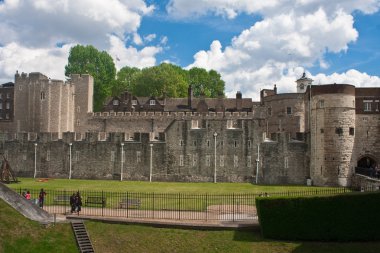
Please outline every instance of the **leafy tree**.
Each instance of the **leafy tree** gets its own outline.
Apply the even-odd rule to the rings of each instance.
[[[219,73],[214,70],[207,71],[202,68],[194,67],[189,70],[189,81],[193,88],[193,93],[196,97],[200,96],[202,92],[207,97],[217,97],[220,95],[224,95],[224,90],[225,84],[221,77]]]
[[[138,96],[151,96],[161,97],[165,95],[169,97],[185,97],[187,94],[187,89],[188,85],[187,81],[186,72],[179,67],[171,64],[165,63],[160,64],[160,65],[152,67],[142,69],[141,73],[136,76],[136,80],[135,84],[131,87],[132,93]]]
[[[117,78],[113,84],[112,87],[112,95],[117,95],[127,90],[130,91],[136,86],[136,80],[139,75],[140,75],[141,71],[141,70],[135,67],[132,67],[126,66],[122,68],[121,68],[117,74]]]
[[[112,57],[108,53],[104,51],[100,52],[94,47],[90,45],[85,46],[81,45],[77,45],[71,48],[68,60],[68,63],[65,67],[65,75],[68,76],[71,74],[89,74],[93,76],[94,80],[94,111],[98,111],[102,108],[104,100],[111,94],[111,85],[115,85],[115,79],[116,69]]]

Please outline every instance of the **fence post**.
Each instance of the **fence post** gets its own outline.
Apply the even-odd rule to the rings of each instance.
[[[129,196],[127,195],[129,195],[127,191],[126,193],[126,201],[125,199],[126,203],[126,205],[127,209],[126,207],[127,211],[126,209],[127,215],[127,219],[129,216],[129,210],[127,202],[128,203]]]
[[[154,213],[155,215],[155,194],[153,191],[152,196],[152,216],[153,220],[155,217]]]
[[[233,222],[235,222],[235,206],[236,204],[235,199],[235,195],[233,192],[232,196],[233,204]]]
[[[206,210],[205,208],[206,212],[206,221],[208,221],[208,195],[206,192],[205,199],[206,201],[205,206]]]
[[[104,198],[104,193],[102,189],[102,206],[101,204],[102,208],[102,216],[104,216],[104,206],[103,208],[104,204],[103,206]]]

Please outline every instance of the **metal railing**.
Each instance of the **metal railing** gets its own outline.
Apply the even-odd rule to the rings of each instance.
[[[261,193],[247,194],[196,194],[174,193],[147,193],[125,192],[85,191],[80,191],[82,202],[82,206],[80,215],[129,218],[142,219],[188,220],[226,220],[233,221],[257,219],[255,200],[256,197],[275,196],[301,196],[334,195],[352,191],[347,188],[321,188],[302,191],[292,191]],[[70,196],[78,191],[70,190],[46,190],[46,194],[43,208],[50,213],[63,214],[70,214],[71,210],[70,201]],[[39,190],[30,190],[32,202],[38,204]],[[28,189],[18,189],[20,195]],[[366,189],[368,190],[379,190],[377,189]]]

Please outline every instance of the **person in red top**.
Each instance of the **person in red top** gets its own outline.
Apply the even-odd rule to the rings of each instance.
[[[32,199],[31,198],[31,196],[30,191],[27,191],[26,195],[25,193],[25,198],[28,200]]]

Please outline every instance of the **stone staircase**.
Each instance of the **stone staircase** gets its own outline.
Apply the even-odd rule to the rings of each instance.
[[[73,221],[71,222],[77,243],[81,253],[93,253],[94,251],[93,247],[87,232],[84,224],[83,221]]]

